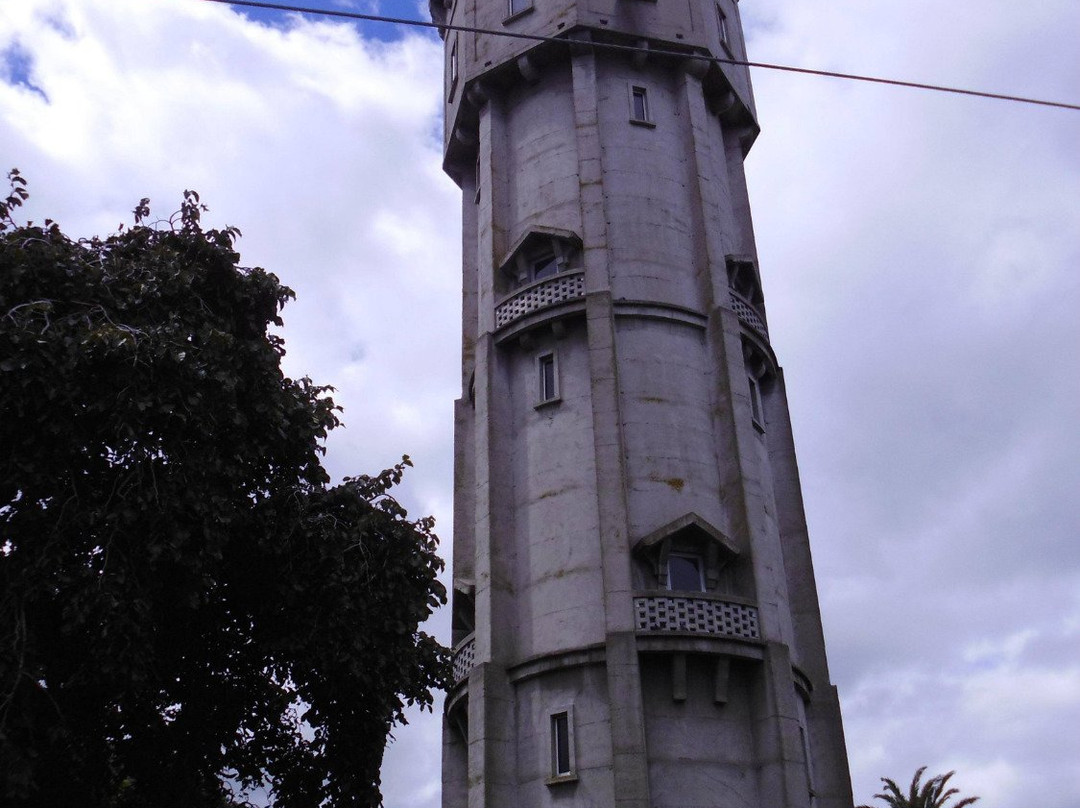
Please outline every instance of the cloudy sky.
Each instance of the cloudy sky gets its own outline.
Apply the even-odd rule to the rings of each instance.
[[[834,682],[840,687],[856,801],[869,801],[882,774],[906,781],[917,766],[958,770],[956,785],[996,808],[1077,808],[1080,800],[1080,113],[756,70],[753,76],[763,132],[747,162],[773,343],[786,371]],[[452,401],[458,394],[459,217],[457,189],[440,172],[441,59],[438,39],[422,31],[277,15],[248,15],[199,0],[4,0],[0,7],[0,168],[19,167],[32,184],[28,218],[55,218],[74,236],[112,232],[144,195],[162,216],[177,208],[183,189],[196,188],[211,207],[210,224],[240,226],[243,261],[275,271],[299,296],[286,310],[287,371],[337,386],[348,424],[331,442],[328,462],[335,476],[380,470],[408,451],[416,463],[403,496],[413,512],[437,515],[447,554],[450,535]],[[1007,0],[747,0],[741,7],[752,59],[1080,102],[1080,2],[1065,0],[1020,4]],[[439,723],[425,715],[397,732],[383,769],[389,808],[438,806]],[[426,13],[412,2],[327,0],[327,4],[416,18]]]

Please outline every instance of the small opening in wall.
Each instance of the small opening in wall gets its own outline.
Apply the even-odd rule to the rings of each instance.
[[[759,381],[751,376],[748,379],[752,417],[754,426],[760,431],[764,431],[765,421]]]
[[[630,101],[631,121],[637,123],[651,123],[649,108],[647,89],[641,86],[632,85],[630,89]]]
[[[556,254],[552,251],[546,251],[546,252],[533,256],[531,260],[531,277],[533,281],[539,280],[553,276],[558,272],[559,266]]]
[[[684,553],[671,553],[668,558],[668,588],[673,591],[696,592],[705,591],[702,559],[699,555]]]
[[[553,776],[564,776],[571,773],[569,742],[569,728],[568,713],[562,712],[552,716],[552,738]]]
[[[508,16],[507,21],[533,9],[533,0],[508,0]]]
[[[720,4],[718,3],[716,7],[719,26],[720,40],[723,45],[730,47],[728,26],[727,17]]]
[[[557,360],[554,352],[540,354],[537,360],[539,383],[539,404],[556,401],[559,397]]]
[[[574,747],[573,728],[573,708],[567,707],[551,714],[550,718],[551,764],[551,776],[549,780],[549,784],[573,781],[577,779],[574,772],[576,767]]]
[[[449,74],[450,84],[448,94],[448,100],[453,98],[459,78],[458,49],[458,42],[455,40],[451,47],[449,62]]]

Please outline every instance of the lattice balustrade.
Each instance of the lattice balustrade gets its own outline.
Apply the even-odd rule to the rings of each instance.
[[[638,631],[672,631],[724,635],[753,640],[760,639],[757,609],[751,606],[735,603],[685,596],[646,596],[634,598],[637,627]]]
[[[765,323],[756,308],[740,295],[733,291],[729,290],[731,304],[740,321],[745,325],[753,330],[757,331],[767,342],[768,339],[768,332]]]
[[[452,665],[453,678],[456,685],[468,677],[469,673],[475,664],[475,637],[468,637],[453,654]]]
[[[522,290],[496,307],[495,312],[495,325],[498,329],[525,315],[554,304],[584,296],[585,292],[584,273],[563,273]]]

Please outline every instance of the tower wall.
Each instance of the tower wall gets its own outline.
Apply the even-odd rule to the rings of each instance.
[[[454,605],[455,686],[447,700],[444,740],[444,808],[599,806],[627,808],[850,808],[851,799],[838,702],[830,686],[783,382],[769,339],[741,160],[757,132],[748,75],[743,67],[690,60],[686,55],[742,53],[737,6],[727,0],[670,5],[634,0],[539,2],[514,14],[492,0],[459,0],[453,7],[433,6],[435,20],[559,37],[545,44],[447,30],[446,168],[463,188],[463,396],[456,406]],[[648,45],[649,54],[606,50],[609,44]]]
[[[571,77],[567,65],[554,65],[534,84],[523,83],[510,92],[499,106],[501,130],[498,134],[498,151],[492,155],[499,182],[504,186],[505,203],[493,212],[508,239],[500,246],[504,251],[531,227],[559,228],[575,232],[581,229],[581,216],[578,201],[577,159],[573,115]]]
[[[514,415],[501,436],[500,445],[512,459],[512,475],[500,483],[500,494],[513,500],[513,529],[506,532],[516,555],[513,572],[515,629],[512,639],[518,659],[604,642],[603,623],[595,618],[603,611],[603,589],[599,548],[594,539],[599,528],[596,507],[588,362],[582,325],[572,324],[561,341],[552,336],[538,337],[528,351],[513,347],[504,351],[506,394]],[[537,354],[558,349],[559,401],[538,407]]]

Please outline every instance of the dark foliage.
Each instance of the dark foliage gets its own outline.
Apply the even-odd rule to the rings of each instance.
[[[408,461],[375,477],[361,476],[332,487],[321,464],[322,441],[339,421],[327,388],[281,375],[282,340],[267,331],[292,293],[265,270],[237,268],[236,229],[202,231],[198,195],[189,191],[174,219],[147,227],[148,200],[136,207],[136,225],[104,239],[72,241],[53,223],[17,225],[12,214],[26,196],[22,177],[11,172],[11,194],[0,203],[0,803],[8,807],[153,808],[244,805],[251,788],[266,787],[279,807],[379,805],[379,772],[386,735],[406,704],[432,705],[432,691],[448,682],[448,652],[417,627],[445,597],[430,518],[412,522],[389,494]]]

